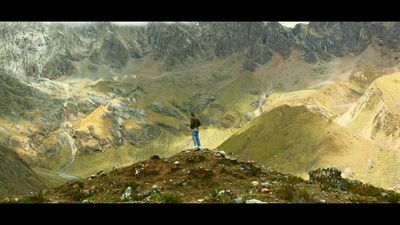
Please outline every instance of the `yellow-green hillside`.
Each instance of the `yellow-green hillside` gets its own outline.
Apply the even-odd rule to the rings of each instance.
[[[305,105],[295,106],[282,105],[274,109],[263,114],[257,118],[224,142],[218,148],[228,152],[231,152],[250,160],[256,160],[264,164],[282,171],[302,176],[306,176],[307,171],[317,168],[328,166],[334,166],[344,169],[348,167],[358,174],[363,174],[367,168],[368,160],[371,158],[375,159],[379,153],[379,149],[366,141],[352,134],[346,129],[339,126],[323,115],[311,111]]]
[[[359,134],[365,138],[385,149],[389,149],[397,151],[400,149],[400,129],[400,112],[399,108],[400,94],[400,73],[395,73],[390,75],[384,76],[375,80],[364,94],[354,106],[336,120],[337,123],[350,129],[354,132]]]

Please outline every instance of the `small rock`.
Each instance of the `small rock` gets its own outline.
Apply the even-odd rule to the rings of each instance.
[[[250,183],[254,186],[259,186],[259,182],[257,181],[253,181]]]
[[[346,178],[352,178],[353,174],[353,170],[352,172],[351,168],[345,168],[344,170],[343,177]]]
[[[90,200],[86,199],[81,202],[83,203],[89,203],[89,201]]]
[[[217,197],[220,197],[224,195],[230,194],[230,190],[220,190],[217,195]]]
[[[91,175],[90,178],[92,179],[96,178],[96,175]]]
[[[171,180],[170,178],[169,182],[173,182],[172,178]]]
[[[221,157],[223,155],[219,153],[215,153],[216,158],[217,157]]]
[[[262,188],[261,191],[262,193],[266,193],[270,191],[268,188]]]
[[[179,161],[175,161],[174,163],[175,165],[179,165]]]
[[[384,192],[381,193],[382,197],[388,197],[390,195],[388,193]]]
[[[93,186],[89,189],[89,193],[91,194],[95,192],[95,188],[97,187]]]
[[[251,200],[247,200],[246,203],[249,204],[260,204],[267,203],[256,199],[249,199]]]
[[[239,197],[235,199],[234,198],[234,202],[238,204],[244,203],[244,199],[240,197]]]
[[[319,199],[318,202],[321,203],[326,203],[326,200],[322,199]]]
[[[19,202],[19,198],[17,196],[14,200],[17,202],[18,200]]]
[[[103,172],[99,174],[100,177],[104,177],[108,175],[107,174],[106,172]]]
[[[161,191],[161,187],[160,187],[157,185],[153,185],[152,187],[152,191],[155,192],[160,192]]]
[[[205,200],[203,199],[198,199],[197,202],[203,202]]]
[[[125,191],[123,195],[122,195],[120,199],[123,200],[130,200],[131,198],[132,188],[129,186]]]
[[[228,160],[231,160],[232,158],[230,156],[226,155],[224,155],[224,158]]]
[[[153,160],[158,160],[161,158],[157,155],[153,155],[153,157],[152,155],[150,159]]]
[[[90,195],[90,190],[83,190],[83,194],[86,195]]]
[[[261,182],[261,187],[263,187],[264,188],[269,186],[269,182],[265,181],[267,182]]]
[[[135,176],[139,175],[141,171],[138,169],[136,169],[135,172]]]
[[[222,150],[217,152],[220,153],[222,155],[226,155],[226,153]]]
[[[182,185],[185,186],[187,185],[187,182],[183,182]]]
[[[78,184],[75,184],[71,187],[75,189],[79,188],[79,185]]]
[[[104,173],[104,169],[102,169],[96,173],[96,175],[100,175],[100,174]]]

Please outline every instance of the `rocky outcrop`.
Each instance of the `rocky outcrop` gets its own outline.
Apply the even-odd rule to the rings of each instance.
[[[168,107],[163,106],[156,102],[154,102],[150,104],[149,107],[151,110],[157,113],[159,113],[172,117],[179,119],[180,119],[184,118],[175,110]]]
[[[75,68],[71,60],[68,59],[67,56],[63,55],[57,55],[53,57],[44,65],[43,70],[43,76],[52,79],[54,79],[64,75],[71,75],[75,70]],[[34,72],[37,70],[33,70],[32,72],[27,75],[33,75],[38,74]]]
[[[104,39],[101,44],[100,48],[95,50],[89,57],[92,62],[96,64],[106,64],[113,68],[121,68],[126,65],[128,58],[128,51],[121,41],[117,38],[113,36],[109,36]]]
[[[104,202],[113,203],[119,202],[132,203],[230,203],[235,204],[278,203],[397,203],[400,198],[400,194],[391,191],[378,188],[355,181],[340,178],[340,171],[334,168],[322,169],[310,172],[310,180],[306,180],[287,174],[281,173],[269,167],[260,166],[256,162],[242,161],[234,156],[218,150],[203,149],[199,151],[186,150],[168,158],[162,158],[158,155],[154,155],[147,159],[122,168],[113,168],[110,172],[102,170],[81,181],[73,181],[58,187],[46,190],[41,197],[41,202],[84,203],[100,203]],[[26,198],[36,202],[35,194]]]
[[[310,182],[315,183],[319,183],[326,184],[340,190],[344,191],[349,189],[349,184],[346,179],[342,178],[341,175],[341,171],[333,167],[332,168],[320,169],[315,170],[309,172]]]

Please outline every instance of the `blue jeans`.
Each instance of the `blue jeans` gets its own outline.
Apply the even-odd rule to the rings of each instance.
[[[196,128],[192,130],[192,137],[194,144],[196,147],[200,147],[201,146],[200,143],[199,136],[199,132],[198,128]]]

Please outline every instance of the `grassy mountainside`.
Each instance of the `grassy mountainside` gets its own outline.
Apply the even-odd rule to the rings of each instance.
[[[45,188],[45,184],[44,180],[37,175],[15,152],[5,147],[0,145],[0,195],[4,196],[5,195],[28,194],[39,191],[41,189]]]
[[[399,110],[396,103],[400,100],[399,72],[379,77],[375,77],[369,86],[354,80],[347,82],[335,82],[319,90],[305,90],[287,93],[275,93],[269,96],[264,107],[265,112],[229,138],[217,148],[236,153],[248,159],[257,159],[265,165],[274,167],[283,171],[301,175],[308,169],[326,166],[334,166],[346,171],[345,175],[357,178],[378,186],[397,190],[399,186],[397,175],[400,170],[398,165],[399,159],[398,151],[399,147]]]
[[[298,175],[305,176],[308,170],[329,166],[334,166],[343,169],[351,167],[355,173],[362,174],[366,172],[369,157],[375,158],[379,151],[377,147],[371,145],[366,141],[361,138],[354,135],[348,130],[336,124],[322,114],[312,111],[304,105],[294,106],[282,105],[259,116],[242,129],[233,135],[217,148],[237,154],[248,159],[253,159],[259,161],[264,165],[272,167],[282,171]]]
[[[374,81],[366,91],[362,98],[347,112],[337,119],[338,123],[349,128],[358,133],[367,139],[383,148],[399,151],[400,147],[399,136],[400,138],[400,132],[398,128],[400,124],[400,112],[398,102],[400,99],[400,73],[395,73],[390,75],[384,76]]]

